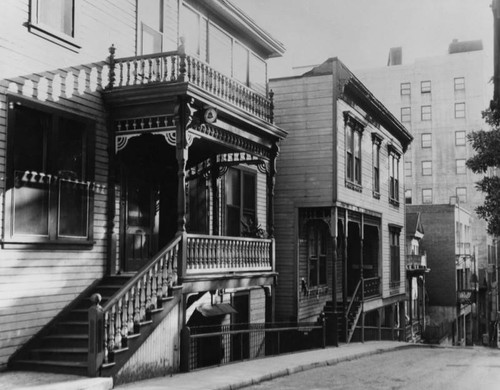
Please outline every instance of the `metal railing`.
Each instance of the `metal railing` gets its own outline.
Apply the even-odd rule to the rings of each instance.
[[[325,321],[321,323],[315,322],[299,323],[261,323],[239,324],[208,326],[186,327],[182,330],[181,371],[188,371],[209,366],[226,364],[234,361],[255,359],[263,357],[304,350],[326,347],[326,332]]]

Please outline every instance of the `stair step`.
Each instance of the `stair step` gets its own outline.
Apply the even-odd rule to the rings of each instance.
[[[88,352],[88,348],[51,348],[40,348],[34,349],[30,351],[31,360],[58,361],[83,362],[87,362]]]
[[[58,333],[45,336],[42,340],[42,348],[50,347],[55,348],[62,348],[66,347],[71,348],[83,348],[88,347],[88,334],[56,334]]]
[[[57,331],[63,334],[87,334],[88,332],[88,322],[86,321],[75,321],[69,320],[71,321],[63,321],[57,324]]]
[[[87,362],[78,362],[60,361],[38,360],[28,360],[24,359],[22,360],[18,360],[14,362],[14,368],[19,370],[62,373],[69,374],[87,376]]]
[[[19,363],[30,364],[34,364],[47,366],[51,365],[52,366],[62,366],[69,367],[82,368],[86,368],[87,366],[87,362],[73,361],[67,361],[45,360],[34,360],[22,359],[24,360],[20,360],[16,361]]]

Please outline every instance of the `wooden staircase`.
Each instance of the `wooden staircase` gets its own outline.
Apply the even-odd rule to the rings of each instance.
[[[108,301],[131,277],[114,276],[104,278],[93,285],[71,303],[69,307],[51,322],[49,327],[45,328],[28,344],[10,361],[10,368],[37,371],[44,371],[82,375],[87,375],[89,334],[88,317],[88,310],[92,304],[90,297],[95,293],[99,293],[102,297],[101,305]]]
[[[114,376],[168,314],[181,300],[183,286],[177,286],[172,282],[176,267],[180,239],[176,239],[156,255],[153,259],[133,276],[109,276],[95,282],[84,291],[47,325],[9,359],[9,368],[19,370],[42,371],[92,376]],[[99,294],[103,299],[99,302],[95,302],[95,294]]]

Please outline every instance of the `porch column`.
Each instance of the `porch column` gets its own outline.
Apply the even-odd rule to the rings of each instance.
[[[271,153],[271,158],[269,164],[269,171],[267,175],[268,201],[268,211],[267,215],[268,233],[270,238],[274,238],[274,197],[275,179],[277,171],[276,168],[276,161],[279,154],[279,146],[277,141],[273,143]]]
[[[211,163],[210,176],[212,191],[213,204],[212,205],[213,209],[212,216],[213,214],[212,227],[213,235],[217,237],[220,233],[219,220],[219,195],[218,191],[217,180],[219,176],[219,168],[216,162],[216,156],[211,156]]]
[[[183,99],[179,98],[179,103],[176,109],[176,155],[178,167],[178,190],[177,213],[177,231],[176,235],[182,235],[182,241],[180,247],[180,255],[178,259],[178,275],[181,283],[186,271],[187,253],[186,218],[186,167],[188,156],[188,150],[186,136],[186,125],[190,119],[187,106],[187,102]]]
[[[338,346],[338,335],[337,302],[337,246],[338,234],[337,207],[333,207],[330,212],[330,219],[332,243],[332,317],[330,320],[332,323],[329,329],[333,334],[333,341],[335,346]]]
[[[364,269],[363,270],[364,266],[363,260],[364,250],[363,246],[364,240],[364,214],[361,214],[360,227],[360,244],[359,242],[360,250],[360,274],[361,288],[361,292],[362,302],[364,302],[364,279],[363,281],[364,273],[363,275]]]
[[[347,305],[347,300],[348,278],[347,272],[348,250],[348,213],[347,209],[344,209],[344,251],[343,256],[344,258],[342,271],[343,273],[343,312],[344,316],[346,315]],[[344,331],[346,340],[347,340],[348,334],[347,324],[347,320],[348,319],[344,318]]]
[[[107,149],[109,162],[108,167],[107,194],[106,207],[107,205],[107,224],[106,228],[107,244],[107,252],[106,275],[116,275],[116,265],[117,255],[116,251],[117,237],[115,231],[116,201],[115,183],[117,166],[116,157],[114,146],[115,136],[115,130],[110,119],[108,122],[108,128],[110,128],[110,141]]]

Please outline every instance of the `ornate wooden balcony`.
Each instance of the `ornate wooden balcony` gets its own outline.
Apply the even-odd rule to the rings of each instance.
[[[207,93],[221,101],[269,123],[273,123],[273,104],[271,91],[268,98],[238,81],[229,77],[214,69],[208,64],[196,58],[185,54],[182,47],[174,51],[122,58],[114,58],[114,46],[110,49],[109,66],[109,73],[107,90],[130,88],[141,86],[147,86],[186,83],[198,89],[203,93]]]
[[[273,271],[272,244],[272,240],[268,239],[233,237],[209,236],[188,234],[187,239],[187,254],[186,275],[213,273],[221,273],[252,272],[259,271],[268,272]]]

